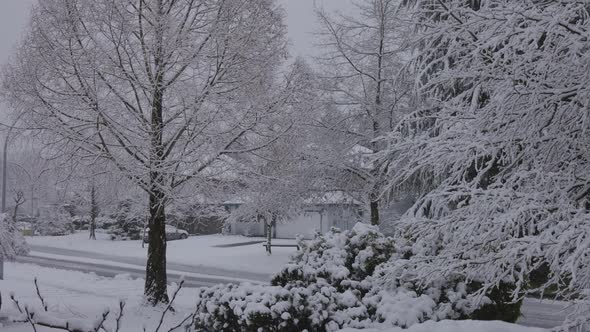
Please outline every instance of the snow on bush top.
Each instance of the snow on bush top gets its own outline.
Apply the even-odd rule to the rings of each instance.
[[[8,214],[0,214],[0,257],[4,260],[11,260],[20,255],[25,255],[28,253],[29,249],[25,240],[12,219]]]

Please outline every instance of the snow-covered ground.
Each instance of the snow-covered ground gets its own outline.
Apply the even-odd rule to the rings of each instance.
[[[167,259],[169,263],[176,263],[197,266],[211,267],[239,271],[272,274],[278,272],[282,266],[288,261],[290,255],[297,250],[293,247],[273,247],[273,255],[267,255],[264,248],[260,243],[233,247],[217,247],[225,245],[255,241],[263,241],[265,239],[232,235],[204,235],[191,237],[185,240],[169,241],[167,248]],[[142,248],[140,241],[109,241],[107,234],[97,233],[97,241],[89,240],[87,231],[65,236],[49,236],[27,237],[27,242],[33,246],[32,252],[42,251],[42,248],[35,248],[35,246],[41,246],[123,257],[146,259],[147,247]],[[295,240],[286,240],[276,239],[274,243],[283,243],[294,244]]]
[[[74,319],[91,322],[108,307],[112,309],[112,316],[107,325],[113,326],[112,318],[118,311],[118,303],[119,299],[125,300],[126,304],[124,315],[122,332],[141,331],[143,324],[151,328],[159,319],[164,308],[153,308],[149,306],[143,306],[143,294],[144,281],[140,279],[133,279],[123,275],[112,278],[105,278],[86,273],[51,269],[28,264],[6,263],[5,270],[5,280],[0,280],[0,291],[2,295],[2,308],[0,312],[0,317],[10,315],[18,315],[17,310],[10,299],[9,294],[13,293],[22,306],[27,305],[40,308],[40,303],[34,287],[33,278],[38,277],[41,294],[48,303],[49,311],[55,314],[56,318],[67,319]],[[165,327],[172,327],[194,308],[195,289],[184,288],[175,302],[176,313],[168,313],[169,318],[165,323]],[[32,327],[27,324],[5,324],[0,331],[5,332],[32,332]],[[37,328],[38,332],[55,331],[49,329]]]
[[[18,315],[18,311],[7,295],[13,292],[22,305],[26,304],[38,308],[40,303],[33,285],[33,278],[38,277],[41,294],[49,304],[49,311],[58,318],[79,320],[90,323],[107,307],[113,309],[107,327],[113,327],[119,299],[126,302],[121,332],[140,332],[145,325],[148,331],[154,329],[164,308],[154,308],[143,305],[142,293],[143,289],[143,280],[121,275],[114,278],[105,278],[86,273],[51,269],[28,264],[6,263],[5,280],[0,280],[0,287],[3,303],[0,316]],[[367,332],[539,332],[547,330],[524,327],[500,322],[454,321],[444,321],[439,323],[430,322],[414,326],[407,330],[396,329],[374,330],[363,330]],[[176,312],[167,314],[162,330],[166,331],[189,314],[194,305],[195,289],[184,288],[179,294],[175,303]],[[0,328],[1,332],[29,332],[33,329],[27,324],[6,323]],[[39,327],[37,332],[49,332],[54,330]],[[352,332],[357,330],[347,329],[342,332]]]

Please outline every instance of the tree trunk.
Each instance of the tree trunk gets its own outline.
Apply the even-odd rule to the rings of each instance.
[[[90,224],[89,231],[90,229],[89,239],[94,240],[96,240],[95,229],[95,220],[91,218]]]
[[[148,256],[146,268],[145,295],[147,300],[150,304],[167,303],[169,302],[167,291],[166,255],[165,216],[164,201],[165,195],[161,190],[154,188],[149,197],[149,205],[150,216],[148,238],[149,236]]]
[[[95,230],[96,226],[96,218],[98,214],[98,205],[96,199],[96,192],[95,187],[93,182],[91,186],[90,197],[90,223],[89,228],[90,232],[89,239],[94,240],[96,240]]]
[[[17,219],[17,215],[19,206],[18,204],[16,205],[15,206],[13,213],[13,220],[15,223]]]
[[[374,197],[374,195],[371,195],[370,206],[370,213],[371,213],[370,217],[370,221],[372,225],[378,225],[380,224],[379,207],[379,202]]]
[[[271,245],[272,233],[272,224],[267,222],[266,224],[267,226],[267,237],[266,250],[268,255],[271,255],[272,253]]]

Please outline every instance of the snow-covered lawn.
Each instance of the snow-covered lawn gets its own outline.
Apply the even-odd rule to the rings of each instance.
[[[17,310],[10,299],[9,294],[13,293],[22,306],[27,305],[37,308],[41,308],[34,286],[33,279],[38,277],[41,294],[48,303],[50,312],[55,313],[57,318],[66,319],[75,319],[90,323],[107,307],[113,309],[107,326],[113,327],[113,319],[118,311],[118,305],[119,299],[125,300],[126,306],[124,310],[123,327],[122,332],[141,332],[144,325],[155,328],[154,322],[159,320],[163,308],[153,308],[149,306],[143,306],[143,294],[144,281],[140,279],[133,279],[123,275],[113,278],[105,278],[86,273],[51,269],[28,264],[6,263],[5,270],[5,280],[0,280],[0,291],[2,295],[2,305],[0,316],[17,315]],[[173,326],[194,308],[195,289],[186,288],[181,291],[175,303],[176,313],[168,313],[169,318],[165,323],[167,328]],[[32,332],[31,326],[27,324],[6,324],[0,328],[1,332]],[[37,328],[38,332],[55,331],[45,328]]]
[[[113,318],[118,311],[117,307],[120,298],[126,302],[121,332],[141,332],[144,326],[151,332],[155,327],[163,309],[142,305],[143,280],[130,278],[124,275],[113,278],[105,278],[86,273],[51,269],[26,264],[6,263],[5,280],[0,280],[0,287],[3,303],[0,316],[17,315],[18,311],[9,299],[8,294],[13,293],[22,305],[26,304],[37,308],[41,306],[33,285],[33,278],[38,277],[41,294],[49,304],[49,310],[59,319],[76,319],[88,323],[93,321],[107,307],[113,309],[107,327],[113,327]],[[365,332],[540,332],[545,330],[525,327],[500,322],[454,321],[444,321],[439,323],[429,322],[414,326],[407,330],[396,329],[374,330],[365,330]],[[162,330],[166,331],[184,318],[193,309],[196,289],[184,288],[175,301],[176,313],[168,313]],[[6,323],[0,330],[4,332],[31,332],[31,325]],[[53,330],[38,327],[37,332],[53,332]],[[342,332],[351,332],[359,330],[347,329]]]
[[[263,241],[263,238],[258,238],[230,235],[204,235],[191,237],[185,240],[169,241],[167,255],[168,262],[198,266],[204,266],[239,271],[270,274],[277,272],[288,260],[290,255],[297,251],[295,247],[273,247],[273,255],[267,255],[264,248],[260,243],[226,248],[215,246],[252,241]],[[97,241],[89,240],[87,231],[65,236],[49,236],[27,237],[27,242],[32,245],[45,246],[124,257],[129,257],[145,259],[147,252],[147,245],[143,249],[140,241],[110,241],[107,234],[97,233]],[[285,243],[294,244],[295,240],[288,240],[276,239],[274,243]]]

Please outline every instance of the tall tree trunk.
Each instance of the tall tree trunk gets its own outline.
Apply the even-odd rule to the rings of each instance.
[[[145,295],[148,302],[154,305],[160,303],[169,303],[167,291],[166,254],[165,217],[165,210],[164,205],[165,195],[161,189],[154,187],[149,196],[149,209],[150,213],[148,238],[149,236],[148,256],[146,268]]]

